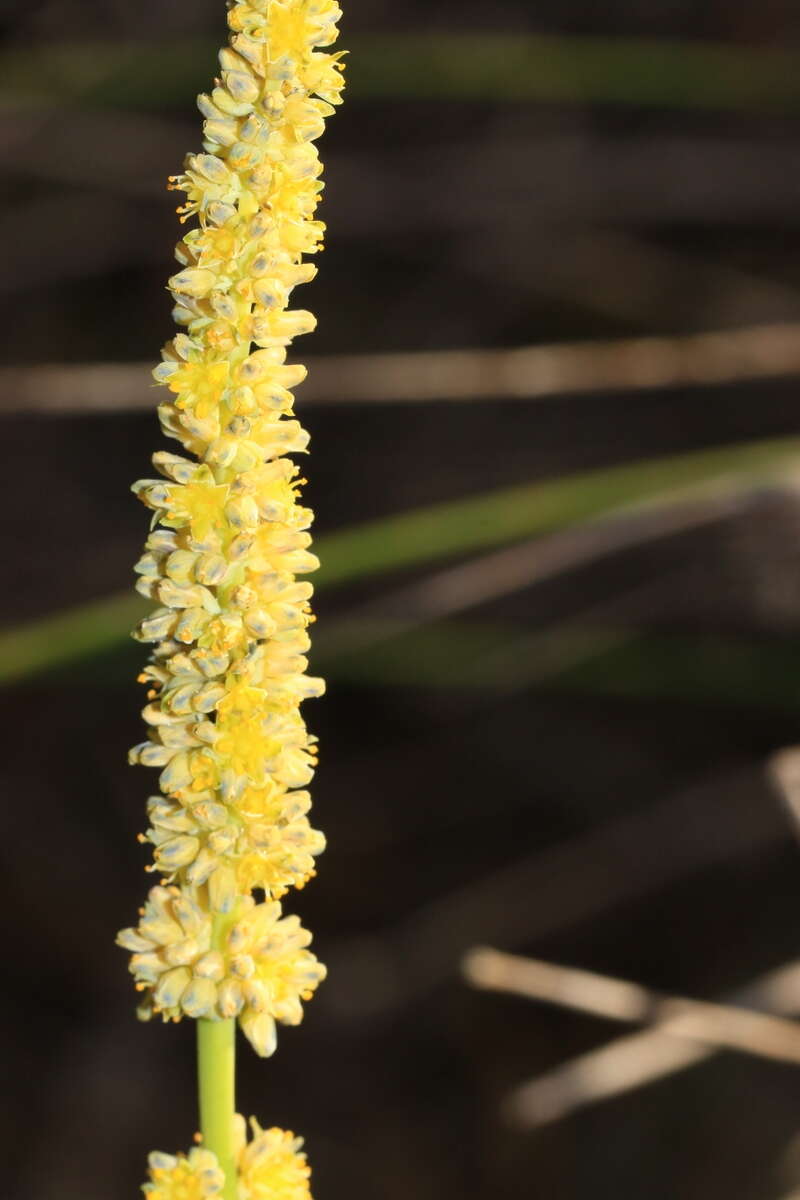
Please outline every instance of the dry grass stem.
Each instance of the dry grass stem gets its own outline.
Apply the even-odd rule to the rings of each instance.
[[[576,1057],[557,1068],[520,1085],[511,1092],[504,1106],[505,1115],[511,1123],[523,1128],[534,1128],[563,1118],[580,1109],[649,1084],[712,1057],[720,1047],[684,1040],[662,1026],[619,1038],[598,1049]],[[754,980],[727,998],[732,1003],[749,1006],[779,1015],[792,1016],[800,1013],[800,962],[793,962]]]
[[[657,1024],[670,1035],[709,1043],[783,1061],[800,1063],[800,1024],[783,1019],[715,1003],[660,994],[637,984],[582,970],[481,948],[470,951],[463,962],[466,978],[477,987],[522,995],[613,1020]]]
[[[523,347],[507,350],[453,350],[384,354],[332,356],[308,361],[310,375],[301,393],[305,403],[396,403],[440,401],[528,400],[565,394],[719,384],[800,375],[800,323],[779,323],[673,337],[654,337]],[[0,369],[0,414],[33,412],[67,414],[132,411],[153,408],[154,400],[148,370],[140,364],[97,363],[8,367]]]

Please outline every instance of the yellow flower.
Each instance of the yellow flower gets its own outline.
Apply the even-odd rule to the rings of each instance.
[[[310,1200],[311,1196],[309,1184],[311,1172],[302,1149],[302,1139],[295,1137],[293,1133],[276,1128],[262,1130],[255,1118],[251,1118],[253,1138],[250,1143],[242,1146],[239,1157],[240,1200]]]
[[[309,1185],[311,1172],[302,1149],[303,1141],[292,1133],[275,1127],[263,1130],[254,1117],[250,1121],[252,1138],[248,1143],[244,1119],[237,1113],[234,1119],[234,1152],[238,1174],[238,1200],[311,1200]],[[142,1189],[149,1200],[207,1200],[220,1194],[223,1184],[223,1176],[215,1155],[202,1147],[195,1147],[185,1156],[154,1152],[149,1157],[149,1179]]]
[[[305,66],[302,75],[304,84],[308,91],[316,94],[331,104],[341,103],[341,94],[344,84],[342,72],[341,53],[332,55],[326,54],[313,54]]]
[[[262,782],[269,765],[281,749],[281,743],[265,734],[272,711],[267,694],[263,689],[238,684],[231,687],[217,706],[216,735],[213,749],[224,766],[238,776],[243,776],[254,782]]]
[[[230,370],[228,361],[205,363],[188,363],[171,375],[168,382],[169,389],[179,395],[175,405],[179,408],[192,407],[198,417],[207,417],[219,403],[228,381]]]
[[[151,889],[138,926],[121,931],[117,943],[131,952],[130,969],[144,998],[143,1017],[158,1012],[166,1019],[178,1020],[184,1016],[222,1019],[238,1017],[242,1030],[260,1057],[272,1055],[276,1047],[276,1022],[296,1026],[303,1019],[302,1001],[310,999],[327,970],[307,948],[312,938],[294,915],[284,917],[276,900],[257,905],[250,895],[235,898],[220,933],[216,933],[203,895],[191,889],[159,886]]]
[[[224,1177],[214,1154],[205,1149],[193,1148],[187,1156],[175,1156],[153,1151],[149,1157],[149,1180],[142,1187],[147,1200],[203,1200],[219,1196],[224,1183]]]
[[[281,3],[277,0],[272,0],[267,9],[267,24],[264,28],[270,61],[276,61],[284,57],[301,58],[311,43],[317,31],[305,5],[293,5]]]
[[[214,483],[213,478],[205,480],[199,479],[187,485],[176,485],[170,491],[170,508],[165,519],[165,524],[189,523],[191,530],[191,536],[199,543],[205,540],[212,529],[218,529],[224,526],[224,507],[228,497],[227,485]]]
[[[150,825],[145,839],[153,843],[155,864],[169,882],[179,877],[195,887],[207,885],[211,903],[227,902],[231,887],[236,894],[247,895],[258,887],[270,898],[280,898],[292,886],[300,888],[315,874],[315,858],[325,847],[324,835],[310,826],[306,813],[310,805],[309,793],[304,791],[280,792],[278,797],[262,816],[253,816],[245,810],[242,803],[220,804],[215,797],[187,795],[182,801],[161,796],[151,797],[148,806]]]
[[[250,37],[266,43],[268,59],[271,63],[283,59],[302,59],[314,45],[328,45],[336,36],[335,24],[342,12],[333,0],[260,0],[251,0],[250,4],[242,3],[235,5],[229,17],[229,23],[232,30],[245,33]]]

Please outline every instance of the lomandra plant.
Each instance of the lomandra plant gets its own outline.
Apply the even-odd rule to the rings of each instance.
[[[323,51],[337,39],[337,0],[250,0],[228,4],[229,45],[220,54],[221,76],[198,103],[204,118],[203,152],[192,154],[168,186],[185,194],[180,219],[194,223],[176,247],[181,270],[168,281],[181,331],[169,342],[154,376],[173,394],[158,407],[161,426],[189,455],[158,451],[152,460],[163,479],[139,481],[133,489],[155,515],[138,571],[138,590],[159,604],[133,634],[154,647],[141,679],[147,686],[147,739],[131,751],[131,761],[160,769],[160,794],[149,799],[147,834],[160,884],[151,888],[137,925],[118,934],[140,994],[140,1017],[197,1021],[200,1143],[184,1155],[152,1153],[145,1191],[150,1200],[306,1200],[310,1170],[295,1135],[251,1121],[250,1139],[235,1104],[234,1076],[236,1023],[260,1057],[275,1052],[277,1024],[295,1025],[326,970],[308,948],[312,936],[281,905],[281,897],[310,878],[325,839],[307,820],[316,749],[298,709],[304,699],[322,694],[323,681],[306,676],[311,584],[297,579],[319,565],[309,549],[312,513],[300,503],[298,469],[287,456],[306,451],[309,436],[292,416],[292,388],[305,377],[304,367],[285,363],[289,342],[316,324],[310,312],[287,308],[291,291],[316,273],[302,258],[321,250],[324,225],[314,218],[321,192],[321,166],[315,144],[343,86],[341,55]]]

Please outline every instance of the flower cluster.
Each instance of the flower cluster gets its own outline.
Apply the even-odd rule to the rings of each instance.
[[[175,1156],[156,1151],[149,1155],[149,1181],[142,1186],[147,1200],[208,1200],[219,1195],[224,1185],[224,1176],[218,1165],[217,1158],[212,1152],[196,1147],[191,1150],[188,1156]]]
[[[255,1119],[251,1119],[252,1140],[247,1143],[244,1119],[237,1115],[235,1119],[236,1156],[241,1200],[310,1200],[309,1182],[310,1170],[302,1150],[302,1141],[291,1133],[275,1128],[262,1130]],[[220,1194],[224,1181],[215,1154],[195,1147],[187,1156],[174,1156],[155,1151],[149,1158],[149,1180],[143,1188],[147,1200],[212,1200]]]
[[[160,451],[152,457],[158,477],[139,481],[133,489],[154,516],[137,570],[137,590],[156,605],[133,635],[153,648],[140,680],[147,686],[147,739],[131,750],[130,761],[159,769],[159,792],[148,800],[147,842],[161,883],[151,889],[137,925],[118,934],[140,994],[140,1016],[213,1021],[236,1020],[259,1056],[275,1050],[277,1022],[294,1026],[326,970],[308,949],[311,937],[294,915],[283,916],[280,898],[312,877],[325,838],[309,824],[309,784],[316,765],[316,745],[299,712],[302,700],[322,694],[324,682],[307,674],[312,587],[303,577],[319,565],[310,548],[311,511],[299,502],[303,480],[290,457],[306,451],[309,437],[293,415],[292,388],[305,377],[305,368],[285,362],[290,341],[316,325],[309,311],[288,308],[292,290],[316,274],[304,257],[321,250],[324,226],[315,216],[323,185],[316,142],[343,86],[341,55],[325,50],[337,39],[337,0],[228,0],[229,45],[220,52],[220,78],[198,102],[204,121],[203,147],[168,184],[186,198],[177,211],[192,226],[175,249],[180,268],[168,282],[179,332],[166,346],[153,378],[169,392],[158,411],[163,434],[179,443],[180,453]],[[238,1118],[233,1160],[217,1122],[210,1122],[217,1144],[194,1148],[187,1156],[151,1155],[147,1200],[310,1200],[307,1163],[293,1134],[254,1125],[250,1143]],[[235,1159],[236,1180],[225,1177]]]
[[[326,970],[306,948],[312,939],[295,916],[282,917],[278,901],[256,904],[251,896],[238,897],[232,912],[213,923],[211,913],[186,890],[164,886],[152,888],[138,927],[121,931],[119,942],[132,952],[131,966],[145,995],[144,1009],[162,1013],[165,1019],[238,1017],[242,1029],[259,1055],[272,1055],[276,1044],[276,1021],[296,1026],[302,1018],[301,999],[309,999]]]
[[[168,281],[180,334],[167,344],[154,376],[171,394],[158,408],[162,428],[186,453],[156,452],[152,461],[161,478],[140,480],[133,489],[155,518],[137,569],[139,591],[158,605],[133,634],[154,648],[140,680],[147,685],[147,739],[131,751],[131,761],[159,768],[160,793],[149,798],[146,834],[163,885],[152,889],[138,925],[119,934],[142,998],[141,1016],[236,1018],[259,1055],[274,1052],[276,1021],[295,1025],[325,969],[307,949],[311,938],[294,917],[282,917],[278,898],[311,878],[325,838],[309,824],[307,791],[316,763],[315,743],[300,714],[300,702],[323,692],[323,682],[306,674],[312,586],[301,578],[319,564],[309,548],[312,513],[300,503],[298,469],[288,456],[306,451],[309,437],[292,414],[292,389],[305,375],[304,367],[286,364],[287,346],[316,323],[308,311],[288,308],[291,291],[316,273],[303,257],[321,249],[324,225],[314,217],[322,188],[316,142],[342,91],[341,55],[322,50],[336,40],[337,0],[251,0],[229,4],[230,44],[220,54],[220,79],[198,102],[204,121],[203,152],[190,155],[169,186],[185,194],[180,218],[197,220],[175,250],[181,269]]]

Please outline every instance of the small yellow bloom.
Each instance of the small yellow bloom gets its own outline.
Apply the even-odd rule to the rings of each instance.
[[[184,485],[176,485],[175,490],[170,493],[171,506],[165,523],[175,525],[179,523],[189,524],[192,536],[198,543],[203,542],[212,530],[220,528],[224,520],[224,510],[228,495],[228,487],[224,484],[218,484],[211,480],[201,480]]]
[[[310,999],[327,970],[307,948],[312,938],[294,915],[283,916],[277,900],[258,904],[249,896],[234,897],[221,937],[215,938],[211,916],[200,892],[163,886],[151,889],[138,926],[121,931],[117,943],[132,952],[130,969],[144,998],[145,1012],[161,1013],[165,1020],[178,1020],[184,1016],[214,1019],[239,1018],[240,1026],[259,1055],[270,1056],[276,1048],[276,1022],[296,1026],[303,1019],[302,1001]]]
[[[219,1195],[225,1181],[214,1153],[200,1148],[193,1148],[187,1156],[175,1156],[154,1151],[149,1157],[149,1180],[142,1187],[147,1200],[208,1200]]]
[[[262,1130],[257,1121],[252,1117],[251,1123],[253,1139],[241,1149],[239,1158],[240,1194],[243,1200],[310,1200],[310,1169],[302,1149],[303,1142],[292,1133],[276,1128]]]
[[[244,1118],[237,1114],[234,1118],[234,1150],[238,1173],[238,1200],[312,1200],[309,1188],[310,1169],[302,1149],[303,1141],[292,1133],[275,1127],[263,1130],[253,1117],[250,1121],[252,1138],[248,1143]],[[185,1156],[155,1152],[149,1156],[149,1179],[142,1188],[148,1200],[209,1200],[220,1195],[223,1184],[223,1177],[216,1156],[205,1148],[195,1147]]]
[[[168,383],[169,389],[178,395],[176,406],[182,409],[192,407],[198,417],[206,417],[218,406],[228,382],[231,369],[227,361],[206,363],[188,363],[171,375]],[[206,275],[214,279],[213,272],[207,271]]]

